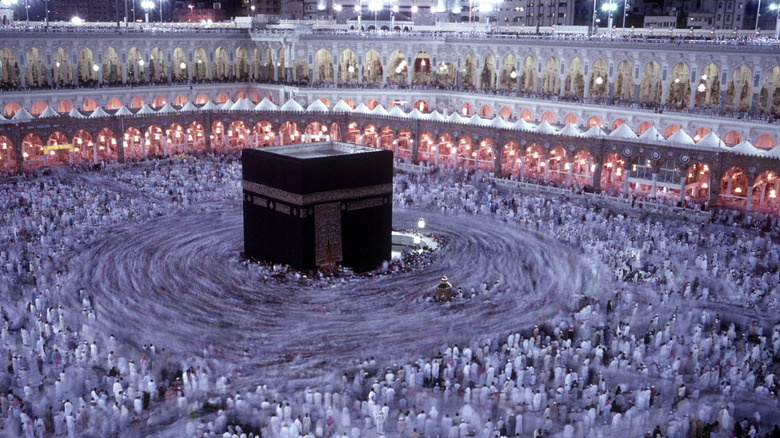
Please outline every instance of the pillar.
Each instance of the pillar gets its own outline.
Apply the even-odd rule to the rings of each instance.
[[[628,195],[630,186],[629,175],[629,169],[627,166],[624,170],[624,182],[623,193],[627,195]],[[628,163],[625,164],[628,166]]]
[[[573,163],[571,163],[570,162],[569,167],[567,174],[568,180],[568,185],[571,186],[572,186],[573,178]]]
[[[203,132],[205,144],[205,153],[212,153],[212,140],[211,136],[212,134],[211,121],[207,119],[203,125]]]
[[[92,150],[93,148],[93,163],[97,164],[98,163],[97,150],[97,141],[93,141]],[[109,139],[107,143],[111,144]]]
[[[681,176],[680,179],[680,192],[679,201],[682,205],[685,202],[686,178],[685,176]]]
[[[597,192],[601,190],[601,177],[602,167],[600,163],[594,163],[595,168],[592,173],[591,178],[591,185]]]
[[[229,140],[227,132],[228,128],[227,125],[224,130],[222,135],[223,137],[224,150],[225,154],[228,154],[228,150]]]
[[[143,131],[141,134],[141,142],[142,154],[142,158],[146,158],[146,141]]]
[[[293,81],[293,68],[291,67],[286,67],[286,80],[288,83],[292,83]]]
[[[77,88],[79,84],[78,65],[78,59],[77,57],[76,63],[72,63],[73,73],[73,83]]]
[[[753,188],[752,184],[748,184],[747,195],[746,206],[746,210],[747,212],[751,211],[751,204],[752,200]]]
[[[526,159],[525,153],[524,152],[521,156],[521,165],[520,178],[521,182],[524,182],[524,175]]]
[[[125,155],[124,150],[126,146],[126,142],[124,139],[124,133],[121,133],[121,143],[118,144],[117,151],[117,159],[119,163],[125,163]]]
[[[652,173],[652,179],[651,194],[651,198],[655,198],[656,197],[657,189],[657,183],[658,173]]]
[[[548,168],[549,166],[545,157],[543,164],[544,162],[544,182],[547,182],[548,180]]]

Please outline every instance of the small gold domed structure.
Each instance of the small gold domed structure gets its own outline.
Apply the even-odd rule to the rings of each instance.
[[[436,289],[435,301],[441,302],[452,301],[452,285],[448,281],[447,277],[443,276],[440,283]]]

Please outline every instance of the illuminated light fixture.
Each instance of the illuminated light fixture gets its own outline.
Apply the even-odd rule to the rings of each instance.
[[[84,23],[84,20],[81,18],[77,16],[75,16],[70,19],[71,23],[75,25],[80,25]]]
[[[705,92],[706,91],[706,87],[705,84],[701,83],[697,88],[697,91],[701,93]]]

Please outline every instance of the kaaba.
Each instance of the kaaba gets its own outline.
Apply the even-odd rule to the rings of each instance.
[[[359,273],[373,269],[391,257],[393,155],[390,151],[336,142],[315,143],[242,150],[244,237],[245,256],[256,260],[286,264],[301,271],[314,270],[323,265],[341,264]]]

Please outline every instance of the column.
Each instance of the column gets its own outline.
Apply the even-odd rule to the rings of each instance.
[[[568,185],[571,186],[572,186],[573,178],[573,163],[571,163],[570,162],[569,167],[567,174],[568,180]]]
[[[752,200],[753,188],[752,184],[748,184],[747,196],[746,205],[746,210],[747,212],[751,211],[751,204]]]
[[[122,76],[122,84],[125,85],[127,84],[127,70],[126,65],[122,65],[121,64],[120,69]]]
[[[595,168],[592,173],[591,178],[591,185],[597,193],[601,190],[601,177],[602,167],[600,163],[594,163]]]
[[[205,144],[205,151],[207,154],[212,152],[212,140],[211,136],[212,134],[211,123],[210,119],[205,121],[203,125],[203,132]]]
[[[27,67],[25,62],[21,62],[23,63],[17,63],[17,64],[20,68],[19,67],[20,72],[20,76],[19,81],[20,79],[20,85],[22,88],[26,87],[26,77]]]
[[[524,182],[524,175],[526,159],[524,152],[521,156],[521,161],[520,180],[522,182]]]
[[[118,146],[117,151],[117,159],[119,163],[125,163],[125,157],[124,150],[126,146],[126,143],[124,139],[124,135],[125,134],[121,133],[121,142]]]
[[[686,181],[686,177],[681,175],[680,180],[680,191],[679,202],[684,205],[685,199]]]
[[[222,136],[223,136],[224,151],[226,155],[227,153],[228,155],[228,150],[229,140],[227,132],[227,127],[224,128]]]
[[[657,183],[658,173],[652,173],[652,179],[651,194],[651,198],[655,198],[656,197],[657,189]]]
[[[78,58],[77,58],[75,63],[72,63],[73,73],[73,83],[77,88],[79,84],[78,65]]]
[[[286,80],[288,83],[292,83],[293,81],[293,68],[291,67],[286,67]]]
[[[545,158],[543,163],[544,165],[544,182],[547,182],[548,180],[548,164],[546,158]]]
[[[460,69],[458,68],[456,72],[456,85],[457,89],[460,89],[461,87],[462,77],[462,73]]]
[[[145,137],[142,132],[141,137],[141,142],[142,154],[142,158],[146,158],[146,141]]]
[[[629,175],[629,168],[627,167],[625,168],[624,169],[624,182],[623,193],[627,195],[628,195],[630,186]],[[628,166],[628,163],[626,163],[626,166]]]
[[[167,157],[168,157],[168,139],[166,134],[165,131],[163,131],[162,136],[162,140],[164,152],[164,156]]]
[[[93,148],[93,161],[96,165],[98,163],[97,150],[97,142],[95,141],[93,141],[92,150]],[[110,139],[109,139],[107,143],[110,143]]]

